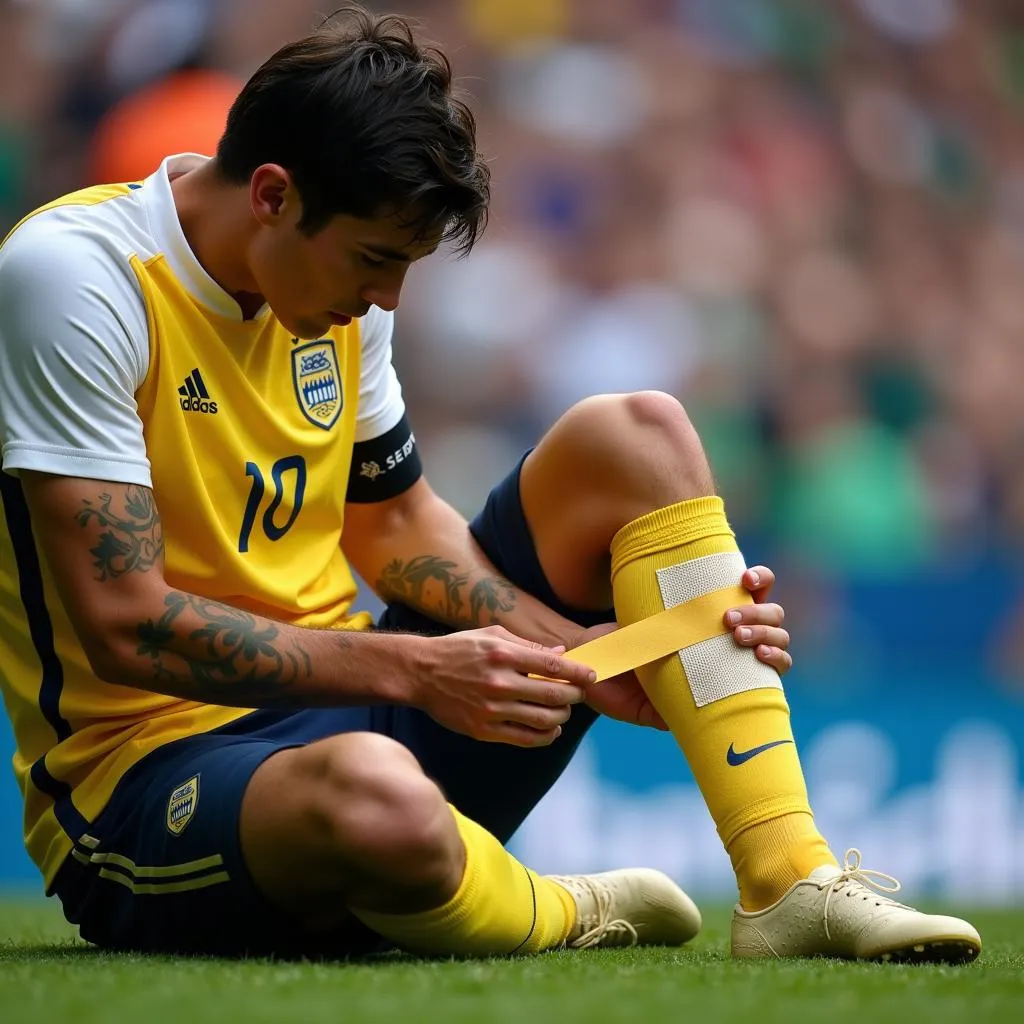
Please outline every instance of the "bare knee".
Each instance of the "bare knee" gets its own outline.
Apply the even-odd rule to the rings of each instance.
[[[706,466],[706,460],[698,434],[683,406],[674,396],[658,391],[648,390],[613,397],[619,406],[618,418],[624,421],[620,428],[626,440],[625,447],[628,449],[655,443],[663,459],[669,462],[673,470],[696,467],[702,469]]]
[[[620,415],[625,417],[634,429],[658,432],[667,442],[687,445],[695,436],[694,429],[681,403],[673,396],[661,391],[645,390],[626,394],[603,396],[611,405],[620,407]]]
[[[615,534],[626,524],[650,512],[692,498],[714,494],[713,479],[698,436],[683,407],[675,398],[661,392],[645,391],[631,394],[595,396],[581,401],[560,418],[526,460],[518,482],[522,507],[545,575],[559,599],[575,608],[606,609],[611,603],[609,548]]]
[[[416,760],[401,744],[377,734],[355,733],[324,740],[305,749],[310,822],[339,860],[340,866],[362,876],[393,883],[405,890],[451,890],[457,888],[464,865],[464,850],[452,815],[439,788],[425,776]]]
[[[586,468],[592,483],[599,483],[603,489],[650,506],[646,511],[681,500],[714,494],[714,483],[700,439],[684,408],[673,396],[657,391],[643,391],[628,394],[594,396],[579,403],[565,415],[564,443],[569,464],[575,458]]]

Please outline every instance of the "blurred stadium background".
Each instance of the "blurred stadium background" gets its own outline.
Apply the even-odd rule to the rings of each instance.
[[[471,92],[495,180],[492,226],[468,261],[434,260],[412,273],[397,323],[396,358],[431,482],[468,515],[512,462],[574,400],[594,392],[657,388],[677,394],[700,427],[747,556],[777,569],[798,663],[787,686],[819,821],[834,847],[861,846],[867,864],[900,875],[910,891],[970,902],[1024,902],[1024,16],[1018,0],[402,0],[390,8],[423,18]],[[0,234],[32,207],[89,182],[143,178],[168,151],[210,151],[237,87],[280,43],[306,33],[332,8],[326,0],[0,0]],[[641,862],[663,867],[697,892],[731,896],[730,868],[684,763],[666,738],[602,722],[567,776],[518,834],[516,850],[539,869],[567,871]],[[21,847],[20,806],[10,771],[0,775],[0,885],[38,885]],[[0,755],[10,754],[10,735],[0,723]]]

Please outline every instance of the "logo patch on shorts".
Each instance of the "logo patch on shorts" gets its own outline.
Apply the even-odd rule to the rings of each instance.
[[[196,775],[172,791],[168,804],[166,819],[167,828],[173,835],[180,835],[194,815],[199,800],[199,775]]]

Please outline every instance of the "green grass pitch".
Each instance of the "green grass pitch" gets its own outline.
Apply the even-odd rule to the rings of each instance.
[[[174,1024],[293,1022],[297,1024],[436,1021],[448,1024],[667,1022],[674,1024],[811,1024],[940,1024],[1001,1024],[1024,1019],[1024,909],[965,913],[979,928],[986,945],[980,960],[966,968],[848,964],[832,961],[770,963],[729,961],[727,954],[728,908],[709,909],[703,935],[682,950],[617,950],[555,953],[533,958],[463,962],[421,961],[397,956],[359,965],[180,959],[102,954],[77,941],[52,902],[0,899],[0,1020],[7,1024],[32,1022]]]

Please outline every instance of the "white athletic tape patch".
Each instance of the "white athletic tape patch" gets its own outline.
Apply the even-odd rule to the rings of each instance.
[[[741,552],[730,552],[704,556],[656,571],[664,607],[668,609],[695,599],[716,590],[739,585],[747,566]]]
[[[701,707],[741,692],[764,688],[782,688],[781,680],[775,670],[757,660],[752,651],[738,646],[730,633],[726,633],[695,644],[680,651],[679,656],[697,706]],[[738,585],[747,565],[739,551],[705,556],[656,571],[664,607],[668,609],[716,590]]]
[[[760,688],[782,688],[780,677],[775,670],[757,660],[752,651],[738,646],[731,634],[727,633],[698,643],[681,651],[679,655],[697,708],[739,693]]]

